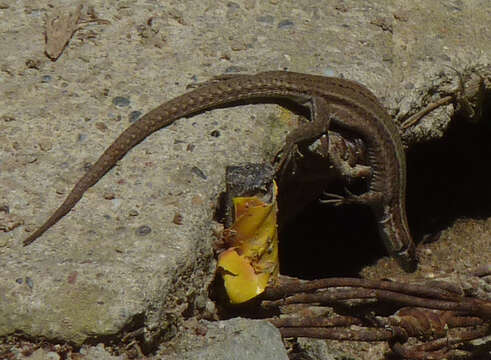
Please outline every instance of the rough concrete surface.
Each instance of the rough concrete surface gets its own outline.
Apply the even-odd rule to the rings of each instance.
[[[237,318],[226,321],[212,322],[207,322],[196,324],[193,329],[201,327],[203,336],[196,336],[193,331],[189,331],[190,336],[186,336],[174,345],[173,354],[167,354],[163,353],[155,357],[167,360],[192,360],[196,359],[205,360],[225,359],[244,360],[252,359],[261,360],[284,360],[288,359],[287,351],[284,347],[281,337],[278,331],[273,325],[266,321],[255,321]]]
[[[23,338],[75,344],[104,342],[143,326],[146,342],[168,336],[183,314],[202,309],[196,299],[203,297],[213,276],[212,242],[214,238],[213,212],[218,192],[222,191],[225,165],[270,159],[293,122],[281,120],[279,107],[272,105],[251,105],[217,110],[179,121],[144,140],[82,198],[73,211],[29,247],[22,247],[21,241],[53,212],[87,168],[139,113],[144,114],[164,101],[185,92],[186,86],[224,73],[265,71],[283,69],[355,79],[371,88],[399,122],[438,96],[439,83],[457,88],[457,76],[446,64],[458,69],[489,64],[491,49],[491,6],[488,0],[448,1],[272,1],[241,0],[226,2],[209,0],[163,1],[83,1],[93,7],[98,17],[111,23],[90,23],[77,30],[56,62],[44,55],[44,17],[75,5],[69,1],[0,1],[0,230],[0,338],[15,334]],[[433,112],[403,137],[412,143],[442,136],[453,112],[451,104]]]

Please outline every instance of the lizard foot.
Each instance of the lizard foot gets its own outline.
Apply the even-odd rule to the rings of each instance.
[[[380,202],[383,194],[379,192],[371,191],[366,192],[360,195],[354,194],[348,189],[345,187],[346,196],[325,192],[324,191],[323,196],[327,199],[319,199],[320,203],[334,204],[336,206],[350,204],[357,204],[366,205],[375,204]]]

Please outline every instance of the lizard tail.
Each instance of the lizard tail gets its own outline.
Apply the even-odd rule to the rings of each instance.
[[[150,112],[125,130],[105,151],[101,157],[96,162],[76,184],[59,208],[33,233],[22,242],[25,247],[34,241],[69,212],[78,202],[82,197],[86,190],[92,186],[105,174],[131,149],[149,135],[160,127],[163,127],[161,123],[156,127],[156,112]],[[164,125],[174,121],[176,116],[166,119]]]
[[[75,192],[76,186],[65,200],[61,206],[54,212],[46,222],[33,233],[23,241],[23,245],[26,246],[30,244],[34,241],[53,225],[60,219],[67,214],[80,199],[82,196],[82,192]]]

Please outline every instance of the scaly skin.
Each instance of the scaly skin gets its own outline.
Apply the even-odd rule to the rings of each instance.
[[[404,150],[397,127],[373,93],[361,84],[349,80],[290,72],[275,71],[261,73],[254,75],[237,75],[225,76],[164,103],[141,118],[125,130],[105,151],[92,167],[77,183],[62,204],[41,227],[24,240],[24,245],[30,244],[70,211],[88,189],[106,174],[126,153],[152,133],[172,123],[178,119],[218,107],[233,106],[239,101],[258,100],[268,101],[286,99],[311,108],[312,122],[318,130],[311,133],[307,131],[294,131],[295,136],[289,136],[286,141],[285,152],[291,151],[296,143],[310,138],[314,139],[327,131],[330,126],[355,132],[364,140],[368,147],[369,163],[373,171],[368,192],[362,195],[349,198],[345,202],[358,202],[370,205],[377,217],[381,235],[390,254],[396,257],[404,268],[409,271],[413,269],[415,264],[414,245],[408,229],[405,206],[406,167]]]

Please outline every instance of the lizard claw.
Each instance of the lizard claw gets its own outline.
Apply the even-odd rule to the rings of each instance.
[[[350,191],[346,186],[344,189],[346,196],[325,192],[321,194],[329,199],[320,199],[319,201],[322,203],[333,204],[336,206],[348,204],[362,204],[366,203],[365,197],[366,197],[368,193],[360,195],[355,194]]]
[[[346,199],[344,196],[332,193],[324,192],[321,194],[327,199],[319,199],[319,202],[323,204],[333,204],[336,206],[338,206],[344,204]]]

